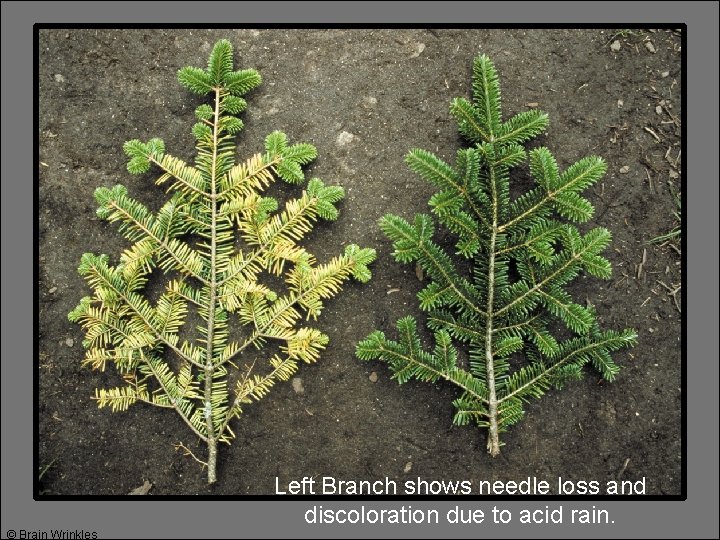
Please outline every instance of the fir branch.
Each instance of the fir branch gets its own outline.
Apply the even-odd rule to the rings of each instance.
[[[316,157],[316,149],[310,144],[289,144],[286,135],[276,130],[265,139],[266,152],[235,164],[235,136],[244,125],[236,116],[248,106],[241,96],[260,84],[260,75],[253,69],[234,71],[231,42],[222,39],[212,49],[206,70],[187,66],[178,71],[178,81],[192,92],[211,99],[195,109],[196,158],[192,165],[166,153],[162,139],[130,140],[122,147],[129,159],[128,172],[145,175],[153,166],[162,171],[155,184],[167,184],[172,197],[156,214],[128,196],[125,186],[96,189],[99,217],[120,224],[120,230],[133,244],[122,253],[119,266],[110,267],[107,256],[83,255],[79,270],[95,293],[83,299],[68,317],[85,328],[87,353],[83,364],[99,370],[113,363],[128,383],[123,387],[96,390],[98,404],[119,412],[138,402],[176,411],[196,436],[208,445],[208,482],[217,481],[218,442],[230,443],[234,435],[229,423],[241,414],[240,404],[263,398],[276,382],[289,379],[299,362],[316,362],[329,340],[323,333],[297,324],[303,316],[317,318],[323,302],[339,293],[343,283],[352,277],[363,283],[371,278],[368,266],[375,258],[374,250],[348,245],[342,255],[321,266],[299,243],[319,219],[335,220],[339,213],[335,205],[344,197],[342,188],[311,179],[300,197],[288,200],[283,211],[277,212],[277,200],[260,194],[279,179],[291,185],[305,182],[303,167]],[[260,349],[266,339],[279,339],[285,359],[277,355],[263,361],[255,357],[236,390],[231,389],[233,361],[253,345]],[[143,288],[154,270],[178,271],[182,278],[170,280],[155,306],[143,296]],[[289,267],[284,276],[288,292],[280,295],[258,281],[263,271],[280,275]],[[230,316],[253,326],[251,337],[241,343],[230,339]],[[180,338],[190,309],[200,318],[199,337],[193,343]],[[266,363],[272,368],[265,376],[251,374],[253,368]],[[236,237],[245,239],[244,250],[236,248]],[[180,362],[169,362],[171,354]]]
[[[593,215],[593,205],[580,195],[606,172],[605,163],[597,156],[583,158],[561,173],[550,151],[542,146],[527,153],[520,145],[541,134],[549,124],[547,115],[539,111],[525,111],[503,122],[498,74],[489,58],[483,55],[473,63],[472,102],[460,97],[451,102],[451,112],[471,146],[458,152],[455,167],[426,151],[412,149],[406,159],[410,168],[438,189],[429,202],[438,221],[458,237],[458,254],[472,261],[472,281],[459,274],[452,259],[433,240],[434,223],[428,215],[416,215],[414,225],[392,214],[381,218],[380,227],[393,242],[395,259],[402,263],[417,262],[431,281],[418,295],[420,309],[427,312],[427,327],[434,332],[436,345],[432,353],[424,350],[411,317],[398,320],[399,341],[394,342],[377,330],[357,345],[356,354],[361,360],[384,360],[400,384],[413,377],[430,382],[445,379],[463,390],[455,402],[455,424],[464,425],[472,421],[489,430],[487,448],[492,456],[500,453],[500,434],[524,417],[523,402],[582,376],[582,366],[589,363],[609,382],[620,372],[610,353],[634,344],[636,336],[633,330],[600,332],[594,311],[573,302],[565,287],[583,271],[606,280],[611,274],[611,264],[599,254],[609,245],[610,232],[599,227],[582,235],[572,222],[587,222]],[[510,201],[510,170],[528,161],[537,187]],[[453,341],[469,347],[469,369],[459,367]],[[559,338],[550,323],[552,317],[561,320],[573,336]],[[523,353],[526,364],[511,368],[510,357]]]
[[[315,281],[306,288],[300,291],[291,292],[275,301],[273,308],[263,307],[259,310],[267,316],[263,319],[258,321],[256,307],[250,302],[244,304],[248,311],[246,321],[254,324],[255,330],[236,351],[225,359],[223,363],[229,362],[236,356],[252,345],[258,346],[265,337],[277,338],[286,340],[284,330],[293,326],[302,316],[295,307],[302,305],[310,297],[314,296],[327,298],[339,292],[339,286],[334,291],[321,281]],[[328,264],[329,272],[326,278],[334,276],[336,285],[351,275],[363,284],[371,278],[367,266],[375,259],[375,251],[367,248],[361,249],[354,245],[346,247],[345,256],[336,258]],[[315,304],[314,310],[307,308],[308,318],[312,316],[316,318],[323,306]],[[293,287],[292,277],[288,276],[288,284]],[[267,333],[273,329],[280,333],[272,335]]]

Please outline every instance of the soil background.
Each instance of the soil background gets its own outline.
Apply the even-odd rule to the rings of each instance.
[[[282,485],[305,476],[347,479],[442,480],[523,480],[529,476],[549,480],[646,480],[647,495],[678,495],[681,490],[681,289],[681,260],[679,243],[649,243],[678,225],[676,200],[680,195],[681,35],[671,30],[328,30],[49,30],[39,31],[40,178],[39,193],[39,447],[41,495],[124,495],[149,480],[152,495],[264,495],[274,493],[276,476]],[[250,94],[238,147],[238,160],[261,150],[265,135],[280,128],[294,141],[314,143],[320,155],[306,172],[347,190],[338,221],[318,224],[303,244],[323,262],[342,250],[344,242],[374,247],[378,253],[369,285],[352,283],[328,303],[316,326],[332,339],[318,364],[300,367],[303,394],[282,383],[232,425],[238,439],[221,449],[217,484],[209,488],[199,464],[174,448],[181,442],[202,458],[206,451],[174,413],[138,404],[123,414],[97,408],[91,398],[96,387],[117,385],[119,378],[113,371],[95,372],[82,368],[82,328],[67,321],[67,313],[90,291],[76,271],[82,252],[108,253],[114,263],[127,244],[113,225],[96,218],[93,191],[99,186],[126,185],[131,195],[155,210],[167,199],[152,175],[130,176],[121,144],[131,138],[163,137],[169,153],[190,161],[194,154],[193,111],[201,101],[178,85],[175,72],[184,65],[204,66],[213,43],[222,37],[232,40],[237,68],[254,67],[262,73],[264,84]],[[597,211],[589,225],[610,228],[615,239],[606,254],[615,267],[611,281],[581,277],[572,287],[577,302],[595,304],[604,328],[636,328],[639,345],[614,356],[623,369],[614,384],[601,384],[595,373],[526,406],[526,418],[504,435],[503,454],[494,460],[485,452],[486,431],[452,425],[454,388],[447,384],[395,383],[382,363],[357,361],[354,344],[377,328],[393,336],[395,320],[409,313],[423,318],[414,296],[424,286],[411,266],[394,263],[391,244],[376,226],[385,212],[408,217],[426,211],[433,188],[411,172],[402,161],[409,148],[424,147],[450,162],[463,143],[447,110],[452,97],[470,95],[472,59],[483,52],[495,61],[503,90],[504,118],[535,106],[550,114],[550,128],[534,144],[550,147],[562,169],[590,153],[606,159],[609,173],[587,194]],[[514,195],[532,185],[526,170],[515,171]],[[300,188],[283,185],[271,192],[281,198],[299,195]]]

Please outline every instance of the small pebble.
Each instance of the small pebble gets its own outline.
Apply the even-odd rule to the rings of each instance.
[[[646,48],[650,53],[655,53],[656,51],[656,50],[652,42],[648,41],[644,43]]]
[[[662,108],[659,104],[657,107],[656,105],[655,112],[658,114],[662,114]]]
[[[424,43],[418,43],[415,45],[415,49],[414,51],[410,56],[410,58],[415,58],[419,56],[425,49],[425,47],[426,47]]]
[[[622,99],[618,99],[617,102],[617,106],[618,108],[622,108],[624,105],[624,101]]]
[[[48,292],[49,294],[53,294],[57,291],[57,287],[53,287],[51,288],[50,288]]]
[[[147,495],[153,486],[153,484],[146,480],[145,480],[143,485],[135,489],[128,493],[128,495],[138,496],[142,496]]]
[[[367,108],[372,108],[376,106],[377,102],[377,98],[373,96],[366,96],[363,100],[363,105]]]
[[[628,165],[621,167],[619,171],[621,174],[625,174],[629,172],[630,169]]]
[[[304,389],[302,379],[298,377],[292,379],[292,386],[294,391],[298,394],[302,394],[304,393]]]
[[[65,344],[69,347],[73,347],[74,345],[74,339],[72,338],[68,338],[65,340]]]
[[[610,46],[610,49],[615,52],[619,51],[621,48],[621,44],[619,40],[615,40]]]
[[[405,474],[409,473],[412,469],[413,463],[410,461],[405,464],[404,469],[403,469]]]
[[[670,72],[669,71],[665,71],[661,73],[661,77],[665,78],[669,76],[670,74]]]
[[[372,383],[376,383],[378,380],[378,375],[375,371],[371,372],[369,376],[369,379]]]
[[[340,147],[345,146],[351,143],[356,136],[346,131],[342,131],[338,136],[336,140],[336,144]]]

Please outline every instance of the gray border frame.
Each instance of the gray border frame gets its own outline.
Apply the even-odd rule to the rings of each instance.
[[[718,371],[716,337],[718,325],[718,180],[716,154],[718,146],[718,2],[616,2],[554,3],[418,2],[402,5],[393,2],[295,3],[232,2],[176,3],[169,14],[167,6],[144,1],[134,14],[129,2],[80,3],[64,2],[2,2],[2,150],[14,158],[2,160],[2,235],[4,252],[2,278],[2,446],[2,513],[1,538],[11,537],[10,530],[37,531],[55,529],[96,531],[99,538],[148,536],[181,538],[214,536],[273,537],[362,537],[385,534],[400,537],[466,537],[501,533],[506,537],[565,537],[718,538],[718,424],[717,391]],[[402,501],[148,501],[116,502],[94,501],[33,501],[31,488],[33,395],[28,390],[32,382],[33,303],[26,301],[34,285],[29,269],[33,267],[33,187],[29,167],[33,156],[32,134],[32,25],[36,23],[120,21],[131,23],[165,22],[202,24],[219,20],[261,24],[356,23],[508,23],[628,23],[686,22],[688,26],[687,57],[687,164],[686,201],[688,258],[687,263],[687,382],[688,404],[687,463],[688,499],[684,502],[662,501],[604,501],[595,505],[610,510],[613,526],[524,526],[514,521],[511,525],[441,526],[307,526],[303,519],[304,510],[318,503],[326,508],[399,507]],[[522,508],[590,507],[594,502],[544,501],[407,501],[415,508],[436,508],[441,511],[454,507],[491,509],[493,505],[517,512]],[[208,522],[215,524],[210,531],[203,525]]]

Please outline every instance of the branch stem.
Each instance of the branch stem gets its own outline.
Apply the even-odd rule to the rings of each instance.
[[[216,236],[217,220],[217,203],[216,184],[219,122],[220,108],[220,88],[215,88],[215,109],[214,113],[211,174],[211,223],[210,278],[209,289],[206,354],[205,377],[205,386],[204,390],[208,453],[208,483],[212,485],[216,480],[217,448],[217,438],[213,424],[212,403],[212,391],[214,370],[213,357],[213,349],[217,284],[217,240]]]
[[[492,204],[493,218],[489,249],[487,309],[485,346],[486,368],[488,391],[489,433],[487,447],[490,454],[494,457],[500,454],[499,439],[498,410],[498,404],[495,380],[494,363],[492,346],[493,340],[493,326],[495,259],[496,240],[498,229],[498,199],[495,181],[495,167],[490,165],[489,170],[492,195]]]

